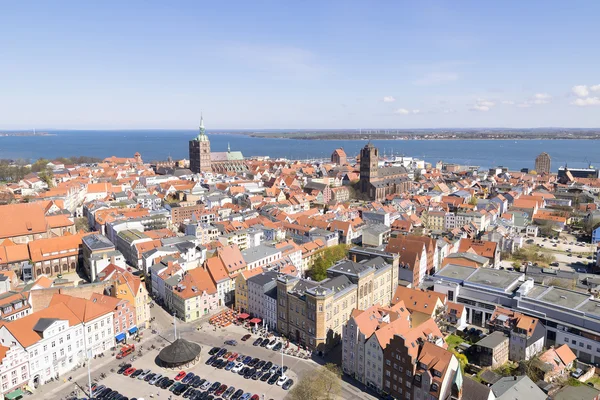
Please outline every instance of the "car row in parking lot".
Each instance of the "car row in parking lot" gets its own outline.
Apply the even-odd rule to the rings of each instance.
[[[136,369],[130,364],[123,364],[116,373],[135,379],[143,380],[149,384],[163,389],[167,389],[174,395],[193,400],[258,400],[259,396],[220,382],[211,382],[193,373],[188,373],[181,371],[172,378],[153,372],[149,369]],[[223,362],[227,364],[232,363],[229,370],[233,369],[239,363],[242,367],[237,369],[238,373],[242,371],[247,372],[242,361],[234,362],[233,360],[242,359],[248,364],[257,365],[260,360],[235,354],[228,354],[227,349],[216,348],[211,358],[215,361]],[[268,365],[268,371],[263,371],[269,374],[260,374],[271,384],[277,384],[287,390],[294,382],[283,375],[287,369],[265,362],[261,367]],[[101,386],[93,389],[94,397],[103,400],[130,400],[112,389]],[[227,356],[227,360],[231,359],[232,361],[225,361],[221,356]]]
[[[287,367],[274,364],[270,361],[266,361],[233,352],[229,352],[227,348],[222,348],[214,347],[209,352],[210,358],[204,363],[219,369],[223,369],[242,376],[246,379],[259,380],[270,385],[276,384],[285,390],[289,390],[295,382],[286,376]]]

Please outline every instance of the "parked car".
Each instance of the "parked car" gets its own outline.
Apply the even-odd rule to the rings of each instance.
[[[236,373],[240,372],[244,367],[244,364],[240,362],[238,362],[231,370],[231,372]]]
[[[237,341],[235,340],[227,340],[224,342],[226,345],[235,346],[237,345]]]
[[[264,371],[259,370],[255,370],[257,371],[252,375],[252,379],[255,380],[257,380],[262,376],[263,372]]]
[[[261,347],[266,347],[270,342],[271,341],[267,338],[263,339],[263,340],[261,344]]]
[[[257,338],[253,343],[253,346],[260,346],[262,344],[263,340],[261,338]]]
[[[236,360],[239,354],[237,353],[232,353],[227,359],[228,361],[232,361]]]
[[[278,380],[277,383],[278,386],[282,386],[287,380],[289,378],[285,375],[281,375]]]
[[[125,376],[129,376],[135,372],[136,370],[136,368],[131,367],[127,369],[123,372],[124,377]]]
[[[232,362],[228,362],[224,369],[227,371],[229,371],[236,365],[235,362],[231,361]]]
[[[141,375],[144,371],[143,369],[139,369],[137,370],[129,376],[132,378],[136,378]]]
[[[231,397],[232,400],[236,400],[240,398],[243,394],[244,393],[242,389],[238,389]]]
[[[193,373],[189,373],[181,380],[183,384],[188,384],[192,381],[196,375]]]
[[[266,382],[270,385],[272,385],[276,383],[279,379],[279,375],[277,374],[273,374],[270,379]]]
[[[275,339],[272,340],[267,344],[266,348],[269,349],[273,349],[277,343],[278,341]]]
[[[222,349],[218,347],[214,347],[209,351],[209,355],[214,355],[218,353],[218,352]]]
[[[269,371],[273,365],[274,364],[270,361],[267,362],[267,363],[262,366],[262,370],[265,371]]]
[[[151,372],[152,373],[147,374],[144,378],[144,381],[149,382],[156,376],[156,374]]]
[[[209,381],[206,381],[201,387],[200,389],[204,391],[208,390],[211,386],[213,384]]]
[[[179,381],[183,379],[186,375],[186,372],[182,371],[181,371],[175,376],[174,380]]]
[[[230,398],[229,397],[235,392],[236,388],[232,386],[230,386],[225,392],[222,396],[224,399]]]
[[[238,399],[241,400],[249,400],[252,395],[251,393],[245,393]]]
[[[260,379],[262,382],[266,382],[270,379],[271,375],[271,373],[267,371],[267,372],[264,373],[264,375],[262,375]]]
[[[295,382],[291,379],[287,379],[285,383],[282,386],[283,389],[285,390],[289,390],[294,383]]]
[[[583,374],[583,370],[579,368],[577,368],[577,369],[571,372],[571,374],[574,378],[578,378]]]
[[[215,395],[218,396],[220,396],[227,390],[228,386],[224,384],[223,384],[215,391]]]
[[[279,342],[273,347],[273,351],[277,351],[276,352],[281,350],[283,346],[284,345],[280,342]]]

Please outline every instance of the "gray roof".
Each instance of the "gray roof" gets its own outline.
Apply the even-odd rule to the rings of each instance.
[[[567,386],[562,389],[553,396],[553,400],[589,400],[597,398],[600,393],[600,391],[596,389],[586,385],[582,385],[580,386]]]
[[[33,330],[36,332],[43,332],[55,322],[59,320],[60,319],[52,318],[40,318],[36,324],[34,325]]]
[[[265,287],[263,286],[267,285],[272,282],[275,282],[279,274],[277,272],[273,271],[267,271],[260,274],[253,276],[248,279],[248,283],[252,283],[261,286]]]
[[[273,247],[262,245],[252,247],[242,251],[241,253],[243,258],[246,263],[252,263],[261,259],[280,253],[280,250]]]
[[[462,400],[483,400],[488,399],[491,388],[483,384],[478,382],[467,376],[463,379],[462,396]]]
[[[360,262],[355,262],[350,260],[346,260],[342,261],[331,267],[327,270],[346,275],[359,276],[374,269],[378,269],[383,268],[389,266],[382,257],[378,256],[368,260],[364,260]]]
[[[520,400],[524,399],[531,400],[546,400],[547,396],[531,379],[526,376],[519,376],[517,377],[505,377],[501,379],[493,385],[491,387],[492,391],[496,397],[497,400]]]
[[[487,348],[494,349],[502,343],[509,340],[507,336],[506,337],[502,331],[496,331],[485,337],[475,344],[477,346]]]
[[[88,235],[83,237],[82,240],[85,245],[92,250],[98,250],[110,248],[114,248],[114,244],[106,237],[100,234],[94,234]]]
[[[374,234],[380,234],[385,233],[391,231],[391,228],[386,225],[382,224],[371,224],[364,227],[363,228],[363,234],[365,231]]]

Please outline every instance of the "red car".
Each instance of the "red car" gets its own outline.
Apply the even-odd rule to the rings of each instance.
[[[234,361],[236,360],[239,354],[237,353],[232,353],[228,359],[229,362]]]
[[[250,400],[258,400],[259,398],[260,397],[256,394],[254,394],[251,398]]]
[[[218,396],[220,396],[227,390],[228,386],[224,384],[223,384],[215,391],[215,395]]]
[[[181,380],[182,379],[186,376],[186,372],[182,371],[180,371],[175,377],[174,379],[177,381]]]
[[[125,376],[129,376],[134,372],[136,371],[136,368],[131,367],[129,368],[128,369],[124,371],[123,375]]]
[[[247,341],[250,337],[251,338],[252,335],[251,334],[247,334],[243,336],[241,340],[243,341]]]

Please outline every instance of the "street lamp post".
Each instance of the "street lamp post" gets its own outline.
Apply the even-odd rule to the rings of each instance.
[[[91,370],[91,349],[88,349],[87,354],[88,360],[87,364],[88,380],[89,398],[91,399],[93,396],[92,389]]]

